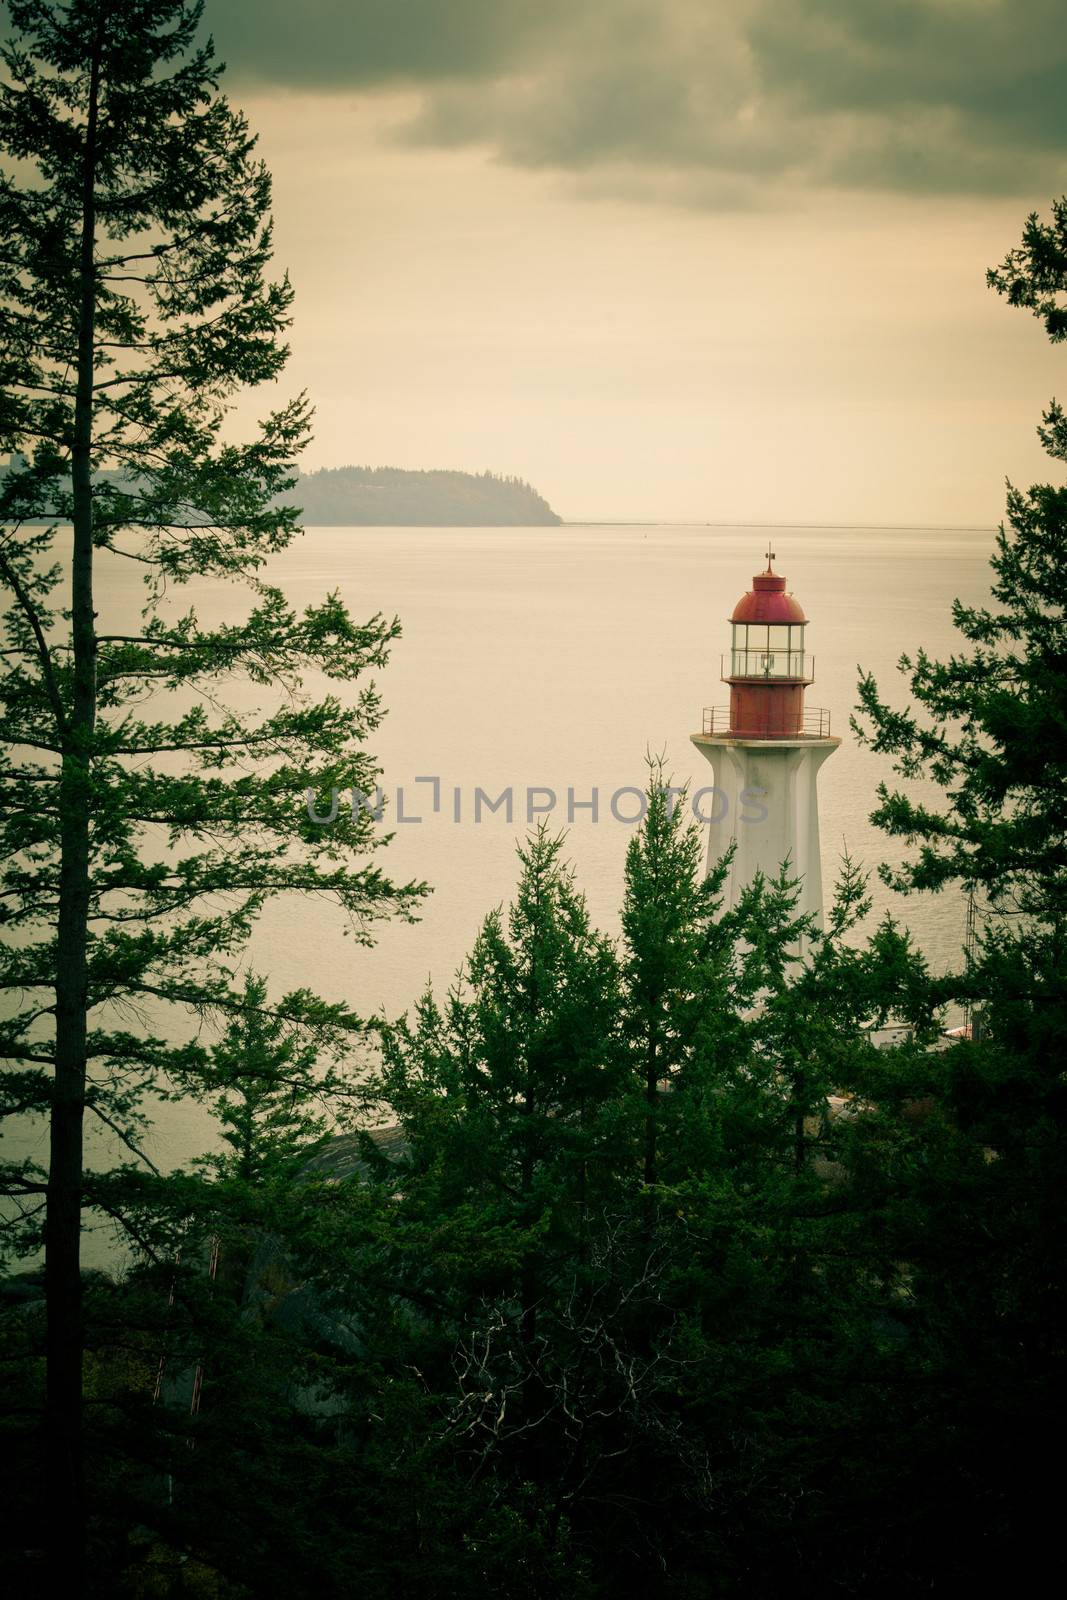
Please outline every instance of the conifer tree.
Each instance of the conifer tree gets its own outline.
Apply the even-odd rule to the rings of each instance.
[[[968,648],[945,663],[932,661],[923,649],[899,662],[924,719],[884,704],[870,674],[862,677],[859,734],[876,752],[892,755],[903,778],[927,775],[951,798],[948,807],[933,810],[882,784],[874,820],[885,831],[919,846],[918,855],[889,879],[900,889],[938,889],[951,882],[976,890],[998,917],[1031,919],[1057,937],[1067,911],[1067,738],[1064,721],[1067,581],[1067,487],[1045,483],[1022,491],[1009,484],[1007,525],[999,528],[993,560],[992,607],[953,606],[953,620]],[[1022,245],[987,275],[990,286],[1041,318],[1053,343],[1067,338],[1067,196],[1054,205],[1051,225],[1029,217]],[[1060,403],[1051,401],[1037,430],[1051,460],[1067,463],[1067,418]]]
[[[309,409],[301,397],[268,415],[250,444],[235,444],[224,424],[236,389],[274,381],[284,364],[292,290],[271,277],[270,181],[244,119],[221,96],[210,43],[195,43],[202,5],[184,0],[9,0],[13,37],[2,48],[0,136],[12,163],[0,180],[0,447],[13,457],[0,485],[0,576],[7,598],[2,681],[3,990],[17,1005],[2,1027],[5,1111],[36,1110],[50,1119],[50,1165],[8,1164],[3,1187],[34,1217],[45,1203],[50,1485],[57,1559],[69,1552],[68,1592],[78,1592],[82,1521],[80,1231],[85,1207],[117,1211],[106,1177],[85,1170],[85,1113],[135,1149],[137,1099],[149,1087],[188,1092],[205,1057],[179,1016],[232,1005],[229,974],[254,917],[268,895],[295,890],[337,902],[362,939],[378,914],[410,911],[416,897],[353,856],[372,842],[367,813],[316,827],[302,805],[303,790],[375,783],[363,742],[381,714],[374,688],[356,682],[384,659],[397,627],[378,616],[357,626],[335,594],[297,614],[261,574],[265,560],[292,540],[298,515],[276,501],[293,480],[292,457],[307,436]],[[183,585],[202,579],[234,584],[233,620],[207,627],[175,601]],[[145,608],[140,624],[115,610],[106,578],[124,565],[145,575]],[[351,1016],[298,995],[288,1020],[313,1032],[354,1026]],[[300,689],[308,669],[332,678],[343,690],[313,703]],[[148,1006],[148,1027],[129,1025]]]
[[[319,1070],[319,1052],[303,1031],[294,1031],[268,1002],[266,980],[248,973],[240,998],[242,1009],[233,1016],[219,1041],[211,1048],[209,1062],[203,1073],[204,1092],[228,1151],[208,1157],[206,1164],[217,1177],[254,1185],[290,1178],[313,1157],[332,1125],[325,1108],[336,1105],[344,1086],[333,1071]]]
[[[875,824],[914,848],[904,865],[883,875],[904,893],[933,889],[972,899],[976,932],[949,974],[931,988],[935,1002],[961,1001],[982,1025],[944,1050],[920,1052],[867,1086],[881,1113],[856,1120],[856,1159],[886,1253],[907,1265],[912,1347],[928,1388],[927,1404],[913,1420],[912,1456],[924,1481],[941,1485],[928,1514],[938,1536],[985,1549],[985,1571],[1013,1569],[1023,1519],[1037,1530],[1048,1487],[1037,1469],[1044,1412],[1059,1392],[1067,1297],[1062,1264],[1067,1153],[1062,1067],[1067,997],[1067,487],[1053,482],[1010,491],[992,562],[991,604],[952,607],[962,649],[943,662],[920,650],[900,661],[916,709],[895,709],[869,674],[861,678],[857,731],[873,750],[891,756],[904,785],[880,787]],[[1067,200],[1059,200],[1048,224],[1031,215],[1021,245],[987,275],[990,286],[1041,319],[1052,342],[1065,338],[1064,297],[1067,293]],[[1053,462],[1067,462],[1067,418],[1053,400],[1037,432]],[[905,785],[919,776],[935,781],[941,802],[919,801]],[[899,1434],[893,1444],[903,1457],[910,1442]]]
[[[515,899],[508,912],[494,911],[485,920],[457,986],[442,1009],[429,994],[417,1008],[415,1029],[405,1023],[386,1032],[386,1069],[380,1089],[397,1116],[417,1170],[432,1171],[452,1201],[476,1198],[496,1215],[496,1226],[536,1231],[549,1227],[560,1241],[579,1237],[598,1183],[598,1148],[611,1131],[601,1123],[601,1112],[618,1100],[622,1080],[618,1044],[617,962],[610,941],[591,928],[585,901],[561,857],[563,841],[542,827],[518,849],[521,872]],[[536,1276],[538,1247],[531,1245],[525,1270]],[[535,1294],[530,1287],[523,1297],[533,1326]]]
[[[717,1028],[729,1028],[724,982],[730,976],[733,945],[733,919],[721,919],[721,892],[729,861],[724,859],[707,878],[700,872],[702,839],[685,808],[686,793],[665,782],[662,763],[652,761],[645,815],[627,850],[622,921],[623,939],[624,1029],[645,1103],[643,1173],[645,1185],[654,1186],[658,1177],[658,1128],[665,1107],[664,1092],[674,1089],[697,1044]]]
[[[400,1295],[410,1292],[420,1371],[436,1370],[437,1392],[448,1399],[451,1436],[468,1465],[488,1459],[495,1471],[530,1481],[534,1493],[559,1498],[570,1473],[585,1474],[575,1454],[585,1426],[574,1417],[605,1398],[592,1382],[592,1368],[607,1358],[607,1348],[581,1342],[604,1314],[598,1296],[623,1291],[611,1281],[613,1232],[625,1223],[638,1171],[626,1113],[624,1070],[618,1035],[618,967],[612,944],[590,927],[586,905],[561,857],[562,841],[542,827],[519,850],[521,875],[513,905],[486,918],[457,988],[442,1008],[427,995],[414,1020],[388,1030],[381,1096],[398,1122],[407,1154],[399,1166],[378,1175],[397,1195],[389,1231],[400,1253]]]

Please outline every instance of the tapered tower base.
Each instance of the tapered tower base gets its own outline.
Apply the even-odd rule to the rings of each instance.
[[[758,872],[771,879],[788,859],[790,876],[801,880],[798,911],[814,914],[818,927],[824,924],[817,785],[818,771],[842,741],[830,736],[758,739],[728,734],[692,734],[692,741],[713,767],[713,787],[699,794],[699,812],[709,820],[708,872],[712,870],[732,842],[736,847],[725,889],[725,906],[732,907]]]

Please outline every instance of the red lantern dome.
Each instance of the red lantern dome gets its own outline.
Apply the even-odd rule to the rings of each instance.
[[[804,624],[807,619],[799,602],[791,595],[786,593],[786,578],[773,572],[770,564],[774,557],[769,553],[767,570],[753,577],[751,589],[737,603],[730,619],[733,623]]]

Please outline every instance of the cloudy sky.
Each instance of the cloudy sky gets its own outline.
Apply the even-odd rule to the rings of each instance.
[[[1048,396],[1063,391],[1064,352],[1048,349],[1039,323],[1007,308],[984,284],[984,272],[1016,242],[1025,216],[1067,188],[1067,35],[1062,0],[301,0],[208,0],[208,24],[228,65],[227,90],[248,111],[276,180],[277,258],[290,269],[298,295],[289,383],[312,391],[318,423],[307,466],[360,462],[513,471],[531,479],[567,518],[990,524],[1001,515],[1004,476],[1028,481],[1046,471],[1032,428]]]

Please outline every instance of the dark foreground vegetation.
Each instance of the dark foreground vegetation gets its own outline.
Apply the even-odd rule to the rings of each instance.
[[[422,886],[393,884],[373,862],[379,836],[367,812],[312,826],[303,792],[375,785],[367,744],[382,711],[366,675],[385,659],[396,623],[353,620],[334,596],[298,614],[261,577],[262,562],[296,532],[284,503],[307,419],[300,399],[239,448],[221,430],[234,389],[274,379],[284,362],[289,287],[269,279],[269,181],[195,37],[199,9],[176,0],[12,0],[0,125],[15,171],[0,182],[0,446],[18,458],[0,486],[0,573],[7,599],[2,680],[3,1112],[48,1126],[49,1154],[3,1165],[4,1573],[17,1593],[233,1597],[678,1597],[1028,1593],[1058,1531],[1054,1473],[1064,1344],[1067,490],[1012,492],[988,610],[957,609],[958,657],[904,660],[913,709],[897,711],[863,678],[856,728],[903,778],[932,776],[944,799],[932,810],[887,787],[875,820],[913,845],[900,890],[969,895],[975,932],[953,974],[933,979],[900,922],[860,938],[866,886],[846,862],[824,935],[799,922],[787,866],[729,910],[700,871],[700,842],[652,766],[647,813],[627,857],[619,941],[595,931],[557,839],[542,831],[524,842],[512,906],[490,915],[452,992],[424,996],[406,1020],[370,1019],[247,972],[242,952],[255,915],[273,894],[312,894],[339,902],[364,941],[379,916],[416,914]],[[990,278],[1063,339],[1067,201]],[[163,1173],[141,1152],[158,1098],[199,1099],[218,1119],[217,1149],[188,1171]],[[142,631],[116,633],[95,576],[100,551],[141,563],[148,583]],[[201,575],[234,580],[234,621],[208,629],[174,595]],[[82,1271],[81,1227],[107,1219],[123,1241],[121,1270]],[[1040,430],[1051,457],[1067,462],[1067,419],[1052,404]],[[230,708],[233,681],[255,683],[259,712]],[[86,1160],[85,1119],[101,1130],[112,1160]],[[964,1005],[970,1036],[944,1037],[945,1008]],[[308,672],[334,680],[318,703],[297,692]],[[886,1049],[871,1032],[891,1020],[903,1029]]]

